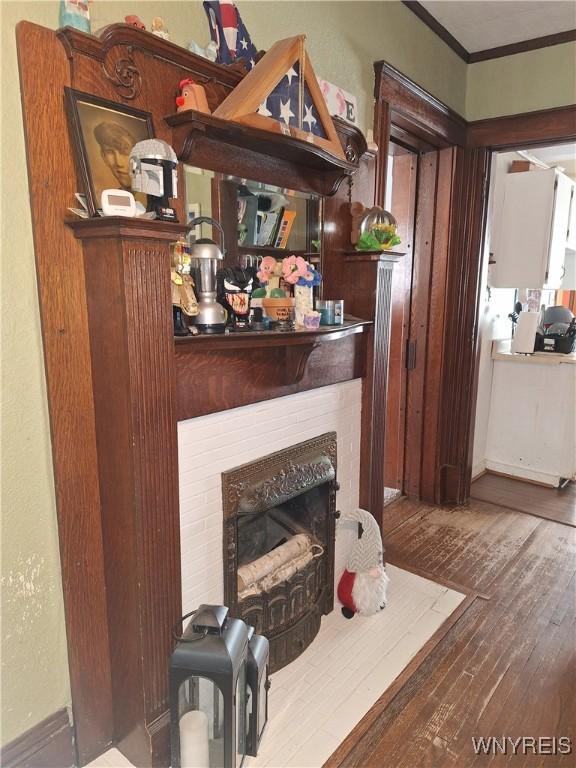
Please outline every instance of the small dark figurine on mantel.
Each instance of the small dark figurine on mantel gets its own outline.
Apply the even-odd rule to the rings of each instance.
[[[217,300],[227,310],[231,327],[234,331],[250,330],[250,305],[252,290],[257,287],[256,269],[252,267],[227,267],[217,271]]]

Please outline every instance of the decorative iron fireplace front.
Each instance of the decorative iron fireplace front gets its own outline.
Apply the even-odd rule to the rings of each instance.
[[[321,615],[329,613],[334,605],[334,556],[335,542],[337,445],[335,432],[330,432],[229,471],[222,474],[224,521],[224,598],[232,616],[242,618],[270,640],[270,671],[276,671],[300,655],[315,637],[320,627]]]

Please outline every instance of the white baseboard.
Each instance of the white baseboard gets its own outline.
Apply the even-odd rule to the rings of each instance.
[[[557,488],[561,480],[560,476],[524,467],[520,467],[503,463],[497,462],[487,459],[485,462],[486,469],[515,478],[529,480],[544,485]]]
[[[486,472],[487,468],[486,460],[484,459],[472,466],[472,475],[471,480],[472,482],[477,479]]]

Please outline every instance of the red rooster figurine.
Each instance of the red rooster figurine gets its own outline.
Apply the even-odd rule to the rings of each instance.
[[[176,98],[177,112],[193,109],[210,115],[211,111],[208,106],[206,95],[204,88],[191,79],[187,78],[182,80],[179,84],[179,89],[180,93]]]

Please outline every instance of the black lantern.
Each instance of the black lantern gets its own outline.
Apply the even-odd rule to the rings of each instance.
[[[247,743],[246,750],[248,755],[256,756],[261,738],[268,719],[268,693],[270,682],[268,677],[269,643],[265,637],[254,634],[254,628],[249,626],[249,636],[247,670],[247,682],[248,686],[247,703]]]
[[[234,768],[241,765],[246,753],[246,719],[248,639],[248,626],[241,620],[228,617],[228,608],[222,606],[202,605],[199,609],[183,618],[193,616],[172,654],[170,666],[170,692],[172,768]]]

